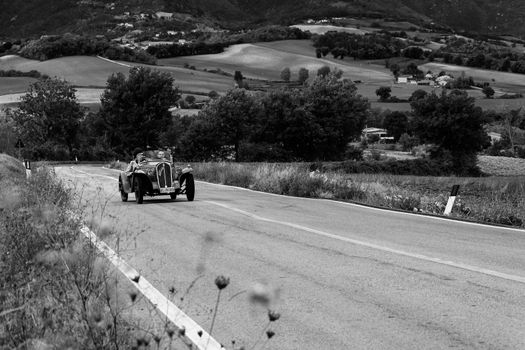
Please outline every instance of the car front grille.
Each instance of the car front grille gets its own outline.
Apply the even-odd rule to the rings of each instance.
[[[171,187],[173,186],[172,181],[172,177],[171,166],[167,163],[161,163],[157,165],[156,170],[159,188]]]

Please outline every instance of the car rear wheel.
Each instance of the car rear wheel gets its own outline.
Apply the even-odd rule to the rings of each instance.
[[[185,186],[186,196],[188,201],[192,201],[194,200],[195,192],[195,186],[194,179],[192,174],[187,174],[185,177]]]
[[[134,180],[135,195],[135,199],[137,204],[142,204],[143,202],[144,190],[143,186],[142,181],[139,177],[135,177]]]
[[[121,199],[123,202],[127,202],[128,200],[128,193],[127,193],[124,191],[122,183],[120,179],[119,180],[119,189],[121,197]]]

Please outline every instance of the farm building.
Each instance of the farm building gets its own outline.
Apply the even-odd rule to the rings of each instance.
[[[373,135],[377,135],[378,138],[379,136],[379,142],[387,142],[392,141],[395,139],[392,137],[388,136],[387,137],[388,133],[386,129],[371,127],[363,129],[362,132],[362,138],[367,139],[367,140],[373,136]]]
[[[398,76],[397,80],[397,84],[398,83],[402,84],[401,83],[405,84],[409,83],[410,80],[414,78],[413,77],[412,75],[400,75],[402,76]]]
[[[492,132],[488,132],[488,136],[490,137],[492,145],[493,144],[496,142],[501,140],[502,139],[502,135],[500,133]]]

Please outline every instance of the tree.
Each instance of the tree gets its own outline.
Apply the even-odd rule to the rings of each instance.
[[[447,95],[444,91],[441,95],[431,94],[424,98],[411,102],[413,113],[413,130],[423,143],[434,144],[436,148],[431,153],[431,157],[440,159],[445,162],[450,162],[458,174],[467,173],[476,168],[476,154],[490,143],[487,135],[483,127],[484,117],[482,110],[474,105],[474,98],[469,97],[467,93],[459,90],[455,90]]]
[[[458,65],[463,65],[463,61],[462,57],[458,55],[459,56],[455,56],[453,60],[453,64]]]
[[[185,98],[185,100],[189,105],[193,105],[196,101],[196,97],[192,95],[187,95]]]
[[[407,133],[403,133],[400,137],[398,141],[401,146],[403,151],[409,151],[414,147],[418,145],[419,145],[419,138],[414,136],[411,136]]]
[[[376,95],[380,98],[380,101],[387,101],[391,96],[391,89],[392,88],[383,86],[384,87],[380,87],[375,91]]]
[[[325,77],[331,72],[330,67],[329,67],[325,65],[318,69],[317,74],[317,75],[321,77]]]
[[[416,89],[412,94],[409,99],[409,102],[415,101],[426,97],[429,94],[424,90],[420,89]]]
[[[289,67],[287,67],[283,69],[280,74],[281,80],[286,81],[284,82],[289,82],[291,77],[291,72]]]
[[[421,59],[424,53],[423,49],[419,48],[421,47],[413,46],[411,46],[403,50],[403,56],[408,58],[417,59]]]
[[[123,153],[138,146],[142,147],[155,146],[159,141],[159,135],[172,125],[172,116],[169,108],[175,106],[180,97],[178,89],[173,87],[173,79],[170,74],[143,67],[131,69],[127,78],[122,73],[114,74],[108,79],[106,87],[101,99],[101,106],[100,115],[106,125],[105,138],[111,147]]]
[[[489,99],[493,97],[495,93],[494,89],[492,87],[488,86],[484,86],[482,90],[483,94]]]
[[[31,84],[26,94],[22,97],[18,109],[13,111],[11,116],[15,124],[16,129],[27,148],[34,150],[42,149],[42,145],[51,146],[65,146],[71,154],[76,142],[76,138],[80,121],[84,115],[84,110],[77,101],[74,88],[64,80],[56,79],[44,79]],[[41,157],[52,156],[52,154],[39,153]]]
[[[402,134],[408,132],[408,119],[405,113],[397,111],[391,113],[386,116],[383,123],[383,127],[387,130],[390,135],[394,137],[394,141],[398,141]]]
[[[299,72],[298,73],[298,80],[299,82],[304,84],[308,79],[309,77],[309,70],[305,68],[300,68]]]
[[[234,80],[239,88],[242,88],[243,86],[243,81],[244,77],[241,71],[235,71],[234,76]]]
[[[365,124],[370,107],[368,100],[357,94],[357,88],[351,81],[338,79],[332,72],[325,77],[317,77],[303,93],[302,100],[306,101],[304,108],[306,113],[311,114],[315,121],[319,126],[320,132],[316,138],[316,145],[315,152],[309,157],[312,159],[340,159],[344,154],[347,144],[353,139],[360,135]]]
[[[239,162],[241,153],[240,145],[244,140],[248,139],[253,130],[253,126],[257,117],[260,112],[260,107],[255,98],[250,95],[243,89],[234,89],[229,91],[226,95],[212,101],[202,112],[201,118],[207,121],[214,129],[216,134],[216,138],[222,146],[233,146],[235,160]]]

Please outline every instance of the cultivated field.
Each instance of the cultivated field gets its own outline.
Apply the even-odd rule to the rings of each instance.
[[[100,88],[77,88],[76,95],[79,103],[83,105],[91,105],[95,104],[100,105],[100,97],[104,90]],[[18,93],[14,94],[0,95],[0,105],[6,105],[15,104],[19,102],[21,97],[26,93]]]
[[[27,90],[28,86],[32,83],[36,81],[36,79],[28,77],[0,77],[0,95],[11,94],[23,92]]]
[[[355,80],[370,81],[378,83],[386,83],[392,81],[392,75],[386,70],[373,66],[369,66],[362,62],[342,61],[337,61],[329,59],[317,59],[309,41],[290,40],[272,43],[232,45],[224,53],[216,54],[182,57],[165,59],[158,61],[162,64],[181,68],[185,63],[196,66],[200,70],[205,68],[210,69],[219,68],[230,73],[239,70],[247,77],[258,79],[279,80],[281,70],[287,66],[292,70],[292,79],[296,79],[298,70],[302,67],[310,70],[310,76],[314,76],[319,68],[325,65],[342,70],[345,77]]]
[[[23,71],[35,70],[52,77],[56,76],[64,79],[77,86],[88,87],[105,87],[107,79],[111,74],[119,72],[126,74],[132,65],[139,66],[137,64],[113,62],[95,57],[87,56],[81,56],[65,57],[41,62],[35,60],[31,60],[12,55],[0,58],[0,69],[7,70],[11,69]],[[209,73],[193,71],[188,69],[172,67],[167,67],[149,66],[153,68],[168,72],[174,77],[176,85],[181,89],[187,91],[193,91],[206,93],[212,90],[219,92],[224,92],[233,87],[233,82],[231,78]]]

